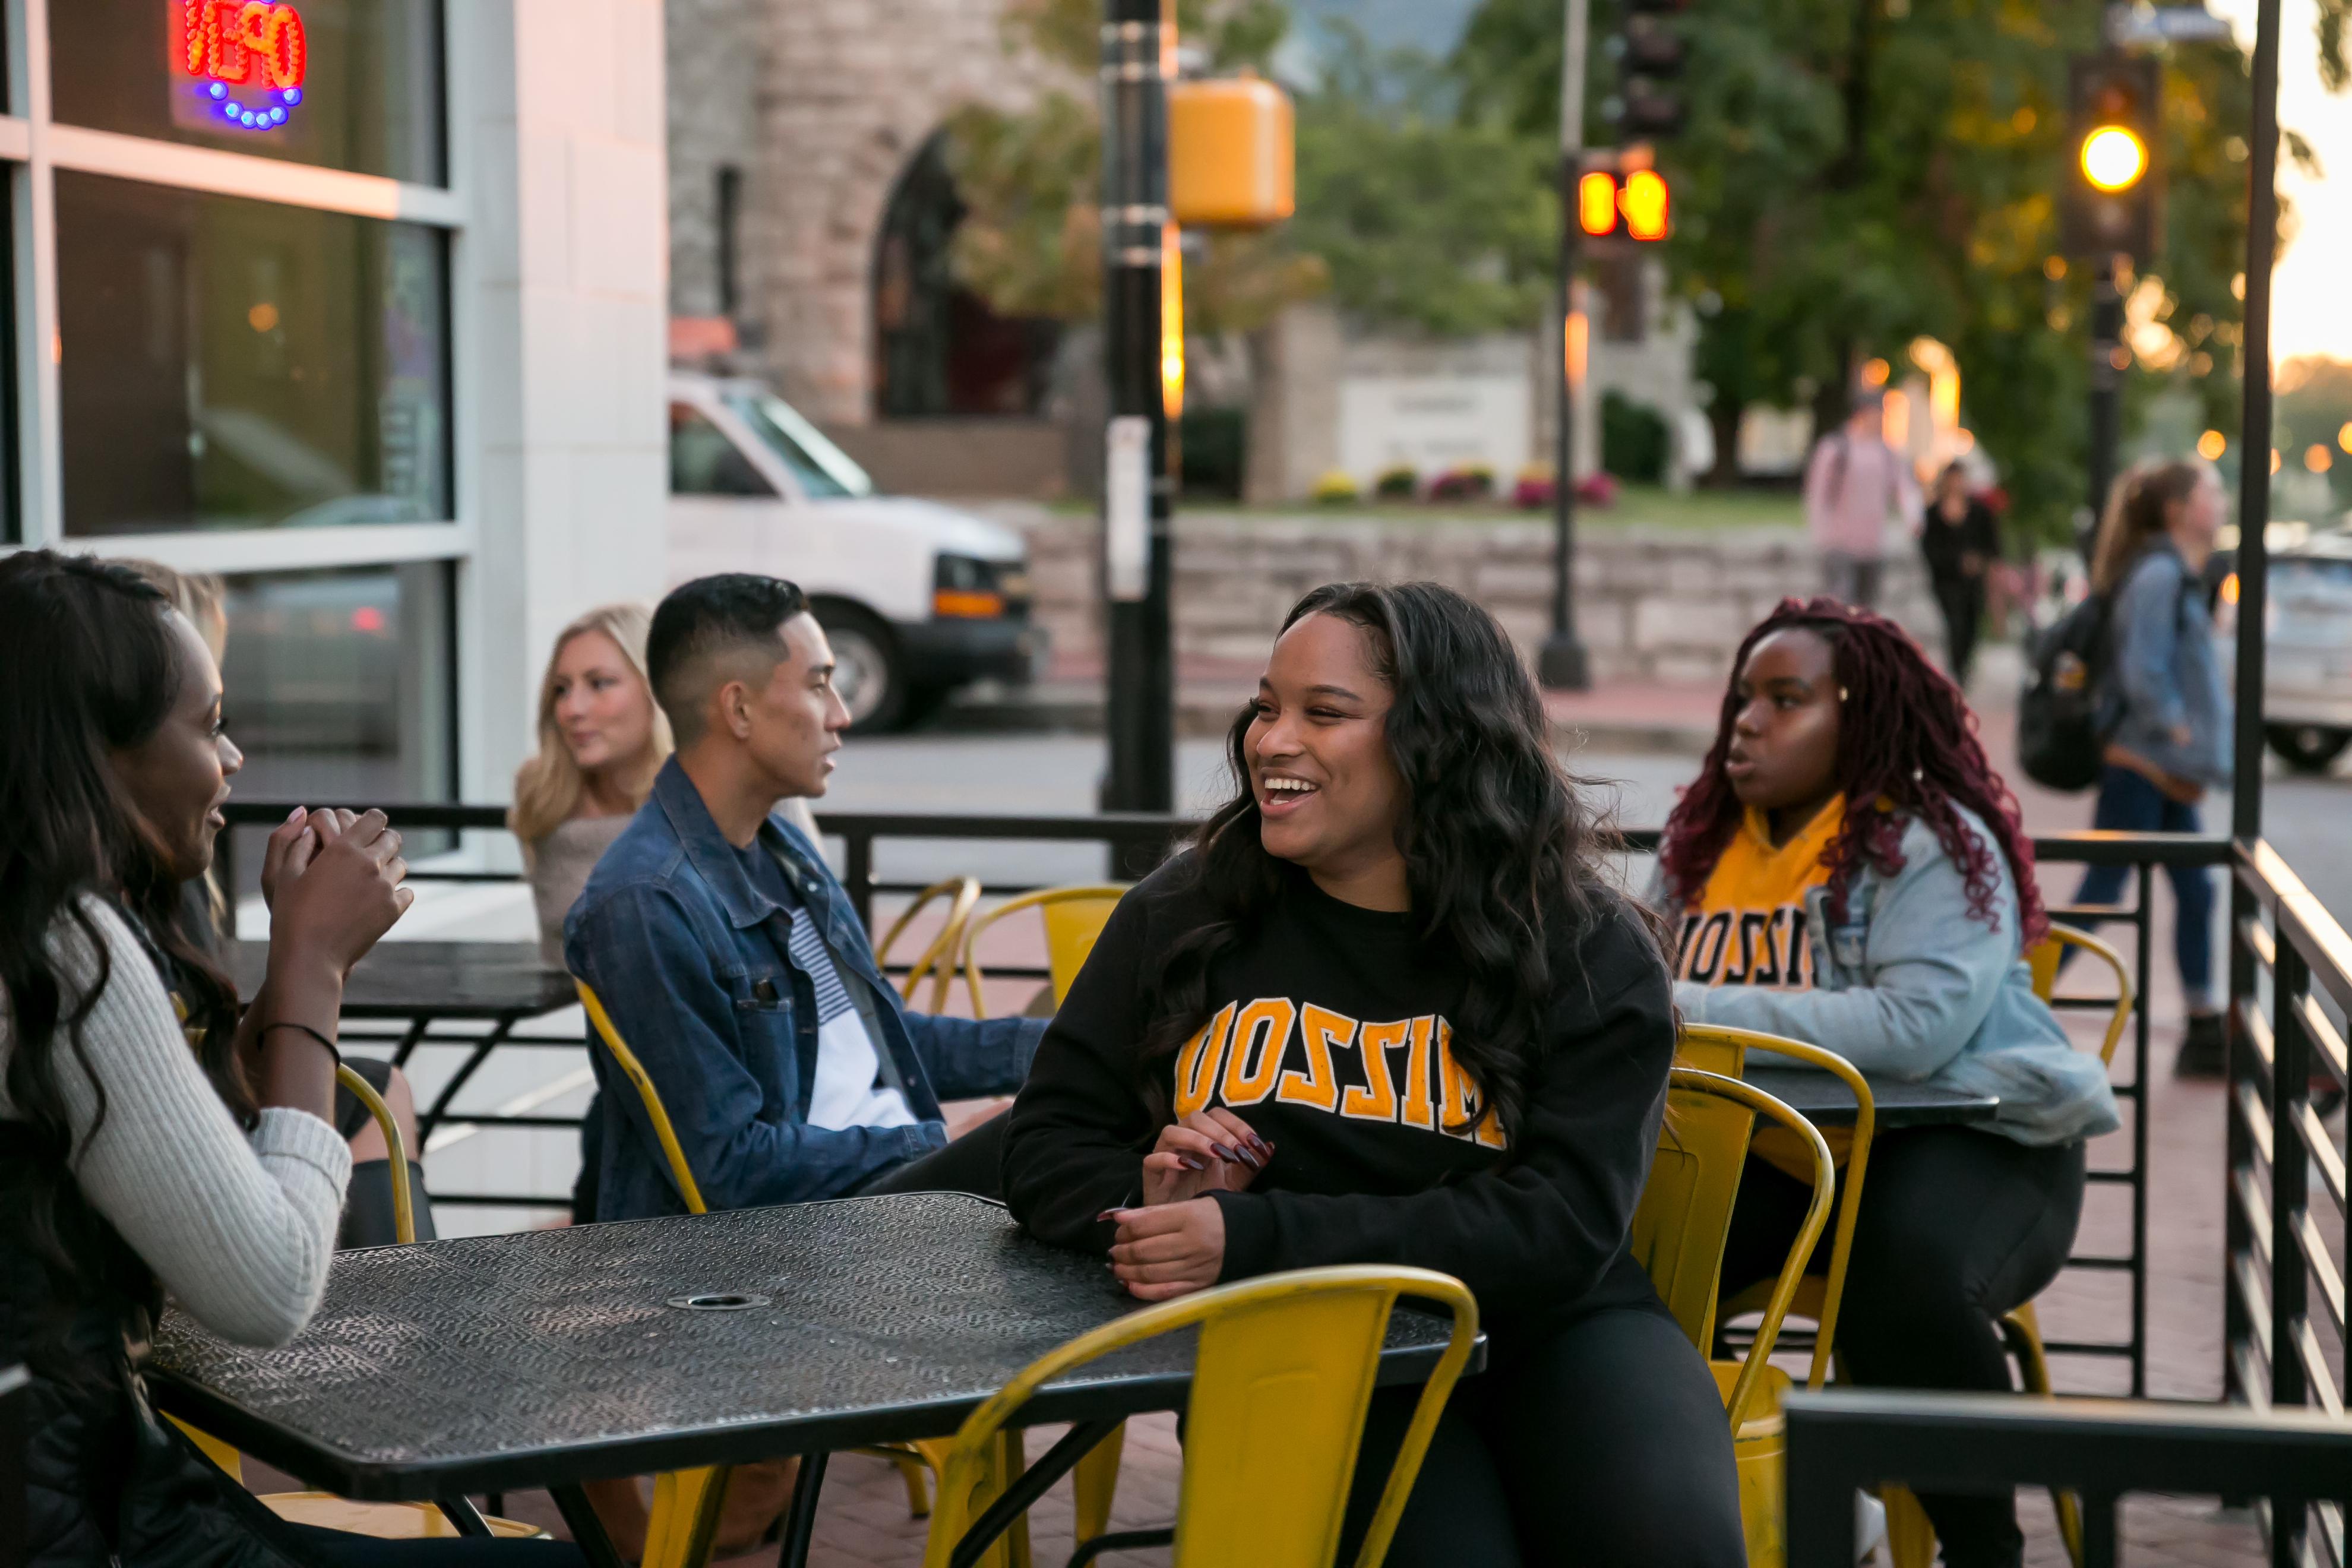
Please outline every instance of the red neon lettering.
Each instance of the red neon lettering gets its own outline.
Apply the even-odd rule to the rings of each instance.
[[[293,5],[257,0],[181,0],[181,47],[177,62],[187,74],[232,85],[251,84],[257,66],[271,89],[285,89],[301,87],[307,72],[307,41],[302,21]]]

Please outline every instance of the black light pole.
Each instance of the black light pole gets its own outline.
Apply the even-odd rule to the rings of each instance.
[[[2125,312],[2117,276],[2118,259],[2111,254],[2102,260],[2093,289],[2090,327],[2089,441],[2087,468],[2090,527],[2079,542],[2087,563],[2116,473],[2120,431],[2120,392],[2123,375],[2118,363]]]
[[[1541,684],[1553,689],[1582,690],[1590,689],[1589,663],[1576,626],[1573,583],[1575,540],[1574,390],[1570,355],[1575,280],[1580,247],[1578,185],[1581,172],[1584,71],[1588,32],[1588,0],[1565,0],[1561,100],[1559,177],[1561,228],[1557,288],[1560,338],[1554,353],[1557,389],[1554,452],[1555,556],[1550,631],[1538,654],[1538,671]]]
[[[2261,836],[2266,636],[2267,524],[2273,410],[2270,365],[2271,285],[2276,224],[2275,181],[2280,19],[2279,0],[2258,0],[2252,66],[2240,451],[2231,837],[2243,847]],[[2224,1291],[2224,1398],[2240,1405],[2300,1404],[2301,1360],[2290,1350],[2303,1308],[2299,1290],[2282,1290],[2272,1301],[2271,1342],[2277,1346],[2271,1388],[2248,1387],[2228,1347],[2244,1343],[2257,1331],[2238,1291]],[[2244,940],[2229,942],[2231,1008],[2227,1016],[2227,1080],[2241,1092],[2261,1092],[2252,1046],[2238,1024],[2237,1002],[2258,997],[2255,959]],[[2258,1244],[2241,1205],[2228,1204],[2222,1265],[2227,1268]],[[2225,1114],[2229,1169],[2252,1168],[2254,1156],[2246,1118]],[[2246,884],[2231,876],[2231,931],[2260,922],[2261,911]],[[2281,1503],[2274,1499],[2274,1562],[2297,1561],[2302,1531],[2286,1526]],[[2299,1192],[2273,1193],[2273,1232],[2303,1208]],[[2282,1106],[2305,1092],[2280,1062],[2273,1087]],[[2262,1242],[2275,1248],[2281,1237],[2276,1234]]]
[[[2249,208],[2242,331],[2242,409],[2240,452],[2237,634],[2232,836],[2249,842],[2261,835],[2267,565],[2266,528],[2272,479],[2269,459],[2273,437],[2271,308],[2277,209],[2275,184],[2280,13],[2279,0],[2259,0],[2253,60]]]
[[[1104,514],[1104,557],[1108,637],[1107,721],[1110,761],[1100,800],[1105,810],[1164,812],[1172,808],[1173,739],[1170,441],[1161,378],[1162,246],[1168,222],[1167,68],[1161,0],[1106,0],[1100,57],[1103,186],[1104,330],[1108,405]]]

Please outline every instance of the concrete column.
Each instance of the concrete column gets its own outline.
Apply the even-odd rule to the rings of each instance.
[[[556,630],[583,609],[612,599],[658,596],[665,578],[667,237],[663,15],[659,0],[467,0],[448,13],[452,179],[469,207],[454,268],[459,515],[478,542],[459,583],[460,718],[465,799],[508,799],[513,770],[532,745],[537,684]]]

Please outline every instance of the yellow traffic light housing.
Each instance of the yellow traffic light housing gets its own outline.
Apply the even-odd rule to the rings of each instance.
[[[2074,57],[2069,63],[2067,147],[2072,166],[2064,170],[2060,184],[2060,249],[2067,256],[2106,266],[2121,256],[2143,266],[2158,258],[2164,230],[2161,214],[2162,69],[2158,58],[2113,51]]]
[[[2082,142],[2078,159],[2084,177],[2097,191],[2113,194],[2128,190],[2146,174],[2148,165],[2147,149],[2139,136],[2130,127],[2112,122],[2095,127]]]
[[[1255,77],[1171,81],[1168,86],[1169,195],[1171,219],[1178,225],[1239,228],[1264,227],[1287,219],[1294,213],[1295,142],[1293,109],[1288,95],[1274,83]]]

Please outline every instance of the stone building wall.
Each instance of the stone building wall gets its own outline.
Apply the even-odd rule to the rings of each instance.
[[[1309,514],[1273,518],[1179,513],[1176,525],[1175,634],[1179,659],[1259,660],[1284,614],[1309,588],[1330,581],[1433,579],[1456,587],[1494,611],[1530,664],[1549,626],[1551,529],[1544,521],[1396,521]],[[1720,682],[1741,637],[1785,595],[1809,596],[1820,589],[1819,562],[1801,532],[1789,528],[1705,531],[1591,529],[1580,537],[1576,576],[1579,626],[1597,681],[1675,684]],[[1021,510],[998,514],[1023,528],[1031,547],[1036,616],[1051,633],[1056,657],[1095,666],[1101,647],[1096,562],[1100,531],[1093,518]],[[1897,547],[1888,555],[1885,609],[1933,649],[1942,633],[1916,551]]]
[[[772,161],[765,157],[756,110],[767,56],[770,0],[664,0],[668,91],[670,310],[673,316],[720,315],[719,172],[729,165],[742,170],[747,204],[772,180]]]
[[[876,236],[901,171],[952,110],[973,101],[1014,107],[1034,98],[1046,68],[1007,49],[1003,29],[1003,0],[665,0],[669,29],[672,247],[678,258],[673,300],[685,314],[716,308],[716,167],[730,161],[746,170],[739,246],[742,304],[738,316],[751,360],[772,376],[790,401],[820,424],[857,425],[871,420],[872,285]]]

